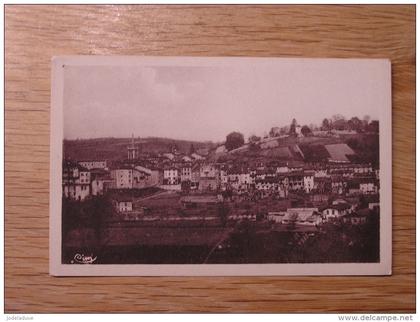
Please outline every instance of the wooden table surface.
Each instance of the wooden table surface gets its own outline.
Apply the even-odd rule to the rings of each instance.
[[[194,312],[415,312],[415,5],[365,6],[153,6],[95,6],[5,5],[6,75],[5,138],[5,308],[6,312]],[[388,277],[287,277],[149,278],[137,277],[77,278],[55,278],[48,275],[50,77],[50,60],[53,55],[152,55],[317,57],[368,57],[391,58],[393,73],[393,275]]]

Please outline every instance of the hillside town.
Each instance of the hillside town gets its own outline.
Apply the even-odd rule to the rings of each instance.
[[[155,153],[143,150],[136,138],[127,139],[125,154],[111,160],[103,159],[80,160],[65,158],[63,162],[63,205],[71,204],[74,209],[95,199],[107,201],[112,208],[102,220],[109,229],[104,229],[101,233],[106,235],[110,244],[114,238],[121,244],[143,244],[147,245],[164,244],[206,245],[217,250],[230,247],[232,235],[245,223],[254,227],[256,231],[287,232],[298,236],[299,243],[305,243],[307,239],[329,227],[361,227],[379,219],[379,204],[380,178],[378,160],[360,157],[361,152],[349,146],[351,138],[369,134],[378,140],[378,125],[370,123],[369,128],[362,133],[351,129],[333,127],[312,130],[305,126],[300,126],[294,121],[286,129],[272,128],[269,134],[262,137],[252,136],[246,144],[240,133],[234,132],[228,135],[225,142],[212,149],[195,149],[193,144],[188,152],[180,151],[174,146],[164,152]],[[168,235],[166,230],[172,225],[191,227],[189,237]],[[130,237],[121,232],[115,237],[109,227],[121,229],[138,229],[138,236]],[[208,229],[207,233],[200,233],[197,229]],[[152,228],[146,233],[148,224]],[[69,231],[68,237],[76,233]],[[214,230],[214,235],[208,232]]]

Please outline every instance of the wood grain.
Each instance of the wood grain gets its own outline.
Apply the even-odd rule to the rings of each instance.
[[[5,210],[5,312],[251,312],[415,312],[415,5],[319,6],[125,6],[119,5],[99,6],[5,5],[6,81],[5,132]],[[106,55],[279,56],[292,57],[378,57],[391,59],[393,72],[393,277],[338,277],[144,278],[140,277],[78,278],[55,278],[48,275],[49,152],[50,60],[52,56],[69,54]]]

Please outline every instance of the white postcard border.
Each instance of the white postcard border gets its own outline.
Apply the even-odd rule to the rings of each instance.
[[[392,275],[392,122],[391,65],[389,59],[368,59],[373,63],[383,64],[388,76],[387,83],[389,87],[384,108],[384,112],[380,114],[380,230],[380,263],[349,263],[253,264],[113,264],[84,265],[61,264],[61,240],[62,166],[63,119],[64,65],[87,65],[164,66],[230,66],[234,64],[271,64],[280,60],[307,61],[325,60],[321,58],[285,58],[209,57],[152,57],[130,56],[62,56],[52,58],[50,160],[50,274],[56,276],[247,276],[306,275],[310,276],[331,275]],[[342,61],[366,61],[366,59],[327,59]]]

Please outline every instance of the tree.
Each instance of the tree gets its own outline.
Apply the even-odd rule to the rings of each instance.
[[[304,125],[301,130],[302,135],[304,135],[306,137],[312,135],[312,132],[310,128],[306,125]]]
[[[276,127],[272,127],[270,130],[269,135],[271,137],[275,137],[279,135],[280,133],[280,128]]]
[[[225,146],[228,151],[241,147],[245,142],[243,134],[238,132],[231,132],[231,133],[227,135],[226,140]]]
[[[363,127],[363,122],[357,117],[353,117],[348,121],[348,125],[350,129],[355,131],[357,132],[361,132]]]
[[[284,126],[280,128],[280,134],[283,135],[287,134],[289,129],[289,128],[288,126]]]
[[[368,126],[368,131],[371,132],[375,133],[379,133],[379,121],[375,120],[372,120]]]
[[[326,118],[324,118],[323,122],[322,120],[322,125],[321,129],[325,131],[329,131],[331,129],[330,125],[330,121]]]
[[[251,135],[248,140],[250,144],[251,143],[256,143],[260,141],[261,139],[262,138],[255,135]]]
[[[345,120],[345,117],[343,115],[339,114],[334,114],[332,117],[332,122],[335,122],[339,120]]]
[[[290,126],[289,134],[291,135],[295,135],[296,134],[296,130],[297,122],[295,118],[292,121],[291,125]]]
[[[338,119],[333,122],[332,127],[333,128],[337,130],[346,130],[348,128],[348,124],[345,119]]]

